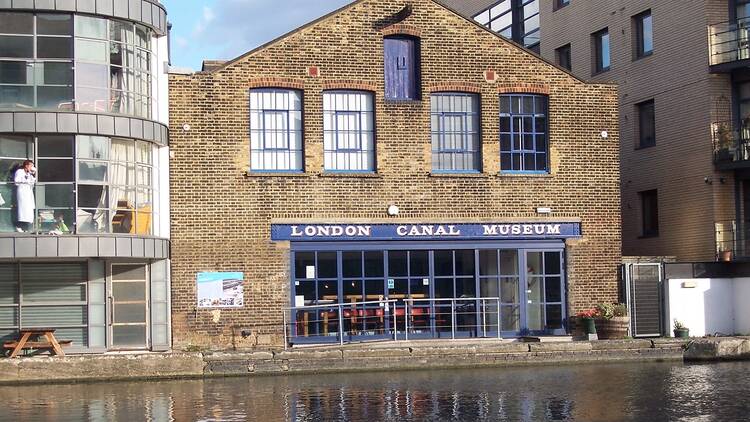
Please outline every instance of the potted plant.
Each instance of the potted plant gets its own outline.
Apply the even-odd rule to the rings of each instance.
[[[732,161],[731,150],[734,144],[734,138],[731,124],[727,122],[721,122],[715,124],[715,131],[714,135],[715,139],[715,158],[717,162]]]
[[[628,336],[629,321],[627,305],[620,303],[601,303],[596,306],[599,316],[597,322],[599,329],[599,338],[604,339],[624,339]]]
[[[595,318],[597,317],[598,313],[597,309],[589,309],[577,313],[576,316],[579,320],[581,322],[582,328],[584,334],[597,334],[595,322]]]
[[[674,319],[674,327],[673,331],[675,339],[676,338],[689,338],[689,328],[688,328],[682,323],[676,319]]]

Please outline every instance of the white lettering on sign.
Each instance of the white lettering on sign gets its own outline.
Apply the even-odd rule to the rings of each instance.
[[[304,227],[301,231],[299,226],[293,225],[291,228],[291,237],[338,237],[347,236],[352,237],[356,236],[363,237],[371,237],[371,226],[349,225],[344,226],[340,225],[310,225]]]
[[[464,234],[459,225],[424,224],[389,226],[382,228],[376,226],[375,237],[394,237],[394,227],[396,237],[414,237],[419,238],[440,237],[438,238],[467,236],[478,237],[516,236],[520,237],[561,235],[562,224],[522,223],[516,224],[498,224],[466,225]],[[290,226],[291,238],[336,238],[340,237],[353,238],[371,238],[373,234],[373,226],[369,225],[294,225]]]
[[[461,231],[454,225],[413,225],[409,226],[397,226],[396,232],[398,236],[412,236],[416,237],[437,236],[461,236]]]
[[[507,224],[502,225],[483,225],[482,227],[484,236],[496,236],[500,235],[504,236],[511,235],[557,235],[561,234],[561,224],[517,224],[513,225]]]

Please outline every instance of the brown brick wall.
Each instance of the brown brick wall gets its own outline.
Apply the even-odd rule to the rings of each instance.
[[[714,169],[710,130],[712,121],[721,111],[723,101],[728,111],[731,95],[728,75],[709,75],[708,31],[706,25],[728,20],[728,0],[686,0],[674,1],[652,0],[574,0],[567,6],[555,11],[553,7],[554,0],[541,0],[542,56],[554,61],[556,48],[571,43],[572,73],[584,79],[616,82],[619,86],[621,152],[623,253],[629,255],[675,256],[681,260],[713,260],[715,255],[714,221],[734,220],[733,179],[731,172],[718,172]],[[650,57],[633,59],[634,39],[632,17],[648,9],[653,13],[654,52]],[[638,123],[635,104],[654,98],[656,121],[656,146],[637,150]],[[642,238],[641,206],[638,192],[658,189],[659,237]],[[591,34],[606,27],[610,28],[611,70],[592,76],[592,47]],[[706,176],[717,182],[709,185],[703,182]],[[717,183],[722,177],[727,183]]]
[[[616,88],[610,85],[585,84],[429,0],[413,0],[413,13],[401,23],[421,30],[422,101],[386,102],[383,93],[383,29],[393,23],[390,18],[405,6],[391,0],[364,0],[244,57],[215,72],[170,76],[172,235],[173,328],[175,348],[191,344],[228,347],[238,327],[256,327],[262,332],[279,333],[282,320],[281,308],[289,305],[289,244],[270,242],[270,223],[279,220],[349,222],[499,221],[537,217],[535,207],[552,206],[554,218],[581,218],[584,238],[567,243],[569,303],[573,312],[603,300],[617,300],[617,266],[621,259],[617,105]],[[249,88],[261,79],[304,82],[304,137],[305,173],[291,175],[247,175],[249,159]],[[354,83],[375,91],[377,174],[364,176],[323,174],[322,89]],[[440,177],[431,174],[429,106],[429,90],[438,87],[477,87],[482,99],[483,174]],[[542,87],[549,93],[551,175],[531,176],[499,175],[499,86]],[[195,278],[199,271],[244,271],[246,306],[238,310],[209,311],[196,309]],[[385,209],[393,202],[402,210],[397,218],[388,218]],[[497,84],[485,81],[486,69],[497,71]],[[318,77],[307,76],[311,65],[320,68]],[[600,137],[603,130],[610,132],[607,140]]]

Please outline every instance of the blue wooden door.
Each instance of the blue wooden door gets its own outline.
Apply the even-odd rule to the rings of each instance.
[[[395,100],[413,100],[417,99],[417,72],[416,43],[414,39],[404,38],[385,38],[384,43],[385,75],[385,93],[386,99]]]

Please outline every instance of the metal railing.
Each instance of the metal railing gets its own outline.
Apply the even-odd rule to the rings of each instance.
[[[747,227],[743,228],[739,228],[735,220],[728,220],[724,221],[719,221],[714,223],[715,227],[716,261],[729,261],[747,257],[747,252],[750,246],[750,242],[748,242]]]
[[[513,307],[519,304],[503,303],[499,297],[470,298],[406,299],[400,300],[392,299],[361,302],[352,302],[308,305],[288,308],[284,310],[284,344],[340,344],[381,340],[401,340],[434,338],[453,339],[461,337],[493,337],[502,338],[503,324],[502,312],[503,307]]]
[[[736,20],[709,25],[708,29],[709,37],[709,62],[711,66],[750,58],[750,18],[741,18]]]
[[[750,126],[746,124],[736,124],[731,121],[720,121],[712,123],[711,127],[712,141],[714,153],[714,162],[717,164],[723,164],[750,161]]]

